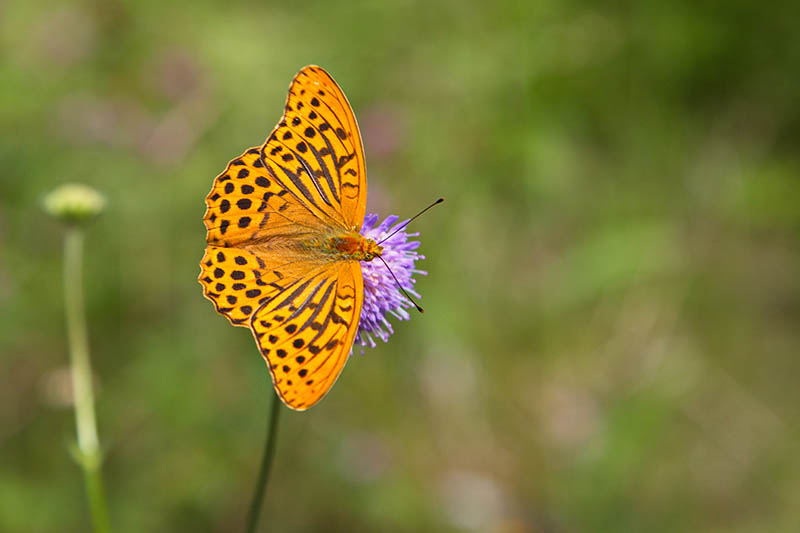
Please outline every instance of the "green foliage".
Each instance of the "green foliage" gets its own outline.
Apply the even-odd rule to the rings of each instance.
[[[256,475],[272,386],[250,334],[215,314],[196,280],[204,245],[203,198],[227,161],[262,141],[280,116],[288,81],[301,66],[315,62],[333,74],[352,102],[365,136],[371,211],[409,216],[440,195],[448,201],[416,222],[429,275],[417,284],[427,313],[397,326],[391,342],[352,359],[330,396],[306,414],[284,413],[262,524],[273,531],[736,531],[796,531],[800,526],[797,437],[800,420],[800,247],[800,55],[797,2],[434,2],[53,2],[36,1],[5,4],[0,22],[0,119],[4,128],[0,193],[0,531],[86,531],[89,523],[79,472],[67,453],[72,427],[61,281],[61,230],[39,207],[46,193],[64,182],[85,182],[105,194],[107,209],[86,232],[85,288],[110,515],[115,531],[241,531]]]

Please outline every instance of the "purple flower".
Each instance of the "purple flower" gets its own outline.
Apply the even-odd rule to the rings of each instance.
[[[415,307],[398,289],[395,281],[383,262],[376,258],[369,262],[361,262],[364,284],[364,300],[361,312],[359,326],[354,343],[360,343],[362,347],[367,346],[376,347],[375,336],[386,342],[394,331],[386,315],[391,315],[401,320],[408,320],[410,316],[406,309]],[[382,244],[383,250],[382,257],[392,270],[403,288],[415,298],[421,298],[414,288],[413,274],[427,275],[427,272],[415,269],[415,262],[425,258],[416,252],[421,242],[408,239],[412,237],[418,237],[420,233],[408,233],[400,231]],[[386,218],[380,225],[376,226],[379,216],[374,214],[366,214],[360,234],[377,242],[392,232],[399,217],[393,215]]]

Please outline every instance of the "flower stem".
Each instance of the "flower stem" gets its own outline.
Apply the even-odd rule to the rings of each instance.
[[[281,402],[277,395],[273,395],[268,424],[268,432],[264,446],[259,475],[248,514],[246,533],[255,533],[261,509],[263,503],[264,495],[274,455],[277,435],[279,416],[281,409]]]
[[[82,282],[82,266],[83,232],[79,227],[72,226],[66,230],[64,255],[64,284],[67,328],[71,365],[71,370],[78,441],[78,462],[83,470],[93,529],[96,533],[105,533],[109,531],[109,523],[101,471],[102,460],[97,431],[87,329],[84,308]]]

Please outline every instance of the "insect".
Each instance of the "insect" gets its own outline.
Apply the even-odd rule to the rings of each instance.
[[[250,148],[229,163],[224,172],[217,176],[206,200],[205,222],[207,243],[199,278],[206,296],[233,325],[249,327],[268,366],[276,393],[289,408],[303,411],[314,405],[331,389],[348,359],[355,337],[364,298],[364,283],[360,264],[381,256],[384,247],[359,233],[365,215],[367,185],[363,145],[354,113],[342,90],[326,71],[314,65],[302,68],[291,83],[282,118],[262,146]]]

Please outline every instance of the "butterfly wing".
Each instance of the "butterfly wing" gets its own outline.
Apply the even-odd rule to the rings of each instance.
[[[262,148],[263,162],[275,178],[316,216],[333,221],[346,229],[360,229],[366,209],[366,169],[362,142],[355,116],[347,99],[338,85],[324,69],[313,65],[302,68],[291,83],[283,117]]]
[[[272,297],[252,315],[250,327],[270,370],[275,390],[286,405],[295,410],[306,410],[318,402],[330,389],[340,374],[348,358],[357,329],[363,300],[363,277],[358,261],[339,261],[324,264],[296,280]]]

